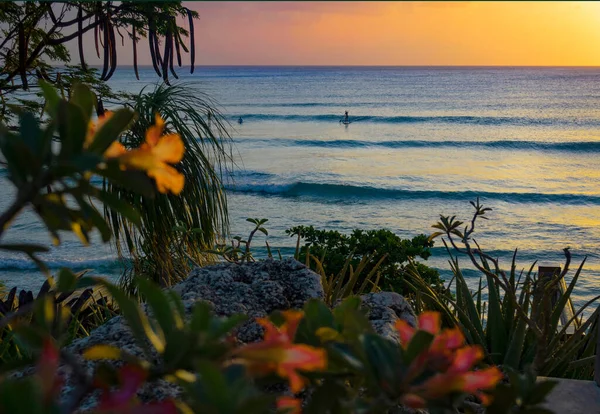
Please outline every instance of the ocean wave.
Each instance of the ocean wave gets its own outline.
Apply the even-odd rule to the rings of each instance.
[[[413,190],[339,184],[302,182],[278,183],[264,182],[260,183],[238,183],[234,185],[227,185],[226,189],[232,192],[274,195],[285,197],[306,197],[336,199],[381,199],[412,200],[435,199],[461,201],[471,201],[479,197],[484,200],[489,199],[515,203],[547,203],[600,205],[600,195],[533,193],[475,191],[449,191],[427,190]]]
[[[531,125],[546,126],[575,125],[600,126],[600,121],[596,120],[573,118],[542,118],[520,117],[501,117],[479,116],[359,116],[350,118],[350,122],[378,123],[404,124],[427,123],[459,124],[482,125],[490,126],[499,125]],[[254,114],[248,113],[244,114],[231,115],[231,120],[236,120],[241,117],[245,120],[270,121],[326,122],[338,122],[344,117],[337,114],[306,115],[292,114]]]
[[[109,272],[116,271],[122,267],[122,263],[118,260],[114,258],[102,258],[104,259],[83,260],[79,261],[67,260],[44,260],[44,262],[49,269],[59,269],[65,267],[77,271],[87,269],[91,269],[102,272]],[[30,260],[17,258],[0,258],[0,270],[7,271],[38,270],[38,266]]]
[[[481,148],[515,150],[553,151],[570,152],[600,152],[600,141],[570,142],[551,142],[529,141],[506,140],[492,141],[454,141],[456,140],[442,141],[406,140],[382,141],[346,140],[315,140],[309,139],[305,140],[283,139],[274,138],[268,139],[239,138],[234,141],[240,143],[253,143],[278,144],[292,146],[320,147],[329,148],[360,148],[369,147],[402,148]]]

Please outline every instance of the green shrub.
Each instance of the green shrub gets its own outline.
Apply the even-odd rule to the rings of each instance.
[[[383,290],[393,290],[402,294],[410,292],[404,282],[405,266],[410,259],[420,258],[425,260],[431,256],[430,248],[433,244],[426,235],[419,235],[410,240],[401,238],[390,231],[385,229],[373,230],[365,230],[355,229],[349,236],[336,231],[319,230],[311,226],[296,226],[285,231],[291,237],[297,237],[296,258],[302,262],[306,262],[306,247],[310,247],[310,254],[318,258],[326,275],[338,275],[342,270],[347,258],[351,256],[351,264],[355,269],[363,257],[374,254],[364,269],[364,275],[368,274],[385,254],[386,258],[378,268],[381,275],[378,284]],[[419,270],[424,278],[435,289],[441,288],[443,281],[436,270],[428,267],[423,264],[419,264]],[[311,262],[311,268],[317,269],[316,263]],[[305,242],[302,247],[301,241]]]

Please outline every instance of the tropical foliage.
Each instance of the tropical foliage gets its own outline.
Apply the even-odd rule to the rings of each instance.
[[[169,83],[169,73],[177,78],[173,63],[182,66],[182,53],[190,53],[191,72],[193,73],[195,57],[194,32],[194,20],[198,18],[197,13],[184,7],[178,2],[83,2],[67,1],[61,2],[30,1],[26,2],[0,2],[0,59],[3,63],[3,72],[0,78],[0,120],[11,124],[15,119],[14,105],[25,106],[37,114],[42,110],[40,99],[31,99],[31,92],[39,93],[36,87],[38,80],[44,80],[68,91],[76,82],[84,82],[95,85],[98,98],[108,99],[111,93],[104,83],[114,74],[117,66],[117,35],[124,46],[126,36],[131,42],[135,73],[138,78],[137,55],[138,42],[146,37],[155,72],[165,83]],[[101,74],[86,65],[83,35],[89,32],[93,33],[96,55],[104,61]],[[77,41],[80,66],[63,68],[49,63],[69,64],[72,58],[65,43]],[[177,17],[185,17],[189,29],[177,25]],[[190,40],[189,49],[185,41],[187,36]],[[103,106],[100,99],[99,108],[101,114]],[[159,46],[162,42],[163,51]]]
[[[159,194],[151,199],[120,186],[107,185],[107,190],[112,196],[135,207],[141,218],[141,226],[136,228],[135,223],[108,208],[104,210],[114,236],[114,246],[121,255],[131,257],[132,265],[123,281],[125,286],[129,286],[133,275],[147,277],[164,286],[168,286],[186,277],[192,264],[205,264],[214,260],[211,255],[207,255],[204,251],[215,243],[219,236],[226,233],[228,228],[227,203],[221,180],[231,160],[229,143],[225,125],[215,103],[207,96],[190,85],[179,84],[168,87],[162,83],[153,90],[130,97],[126,104],[138,114],[138,119],[121,139],[126,148],[135,148],[145,143],[147,131],[154,122],[155,114],[161,114],[163,132],[167,134],[177,131],[185,147],[185,154],[177,168],[186,184],[179,195]],[[182,232],[187,228],[194,228],[193,232]]]
[[[428,407],[432,410],[449,409],[460,402],[464,393],[475,393],[489,404],[491,391],[503,375],[494,367],[472,370],[483,354],[477,346],[466,346],[458,329],[440,331],[438,314],[423,314],[420,318],[421,329],[417,330],[399,321],[397,327],[403,346],[373,333],[366,317],[360,309],[358,298],[348,299],[333,311],[318,301],[309,301],[302,311],[285,311],[257,321],[265,330],[263,341],[239,346],[229,339],[232,331],[245,317],[215,318],[206,303],[196,302],[188,320],[180,298],[143,279],[138,286],[157,320],[150,320],[133,299],[129,298],[117,287],[103,280],[88,278],[88,282],[102,284],[116,300],[144,355],[139,357],[109,345],[95,345],[83,351],[84,359],[101,362],[90,375],[65,351],[60,352],[57,343],[49,334],[48,324],[17,326],[16,331],[39,355],[36,374],[25,379],[7,380],[0,383],[0,412],[8,412],[16,407],[16,401],[28,401],[29,412],[73,412],[84,398],[99,390],[98,412],[176,412],[269,413],[278,407],[278,412],[301,412],[301,401],[292,395],[309,388],[313,391],[306,403],[306,412],[385,412],[401,403],[413,407]],[[179,384],[184,391],[182,399],[140,403],[135,400],[136,391],[144,384],[161,378]],[[56,372],[60,362],[67,364],[79,378],[69,400],[60,405],[61,382]],[[284,380],[293,394],[267,393],[263,387]],[[55,315],[53,308],[41,301],[35,306],[43,322]],[[105,363],[111,360],[125,361],[117,365]]]
[[[364,281],[366,276],[374,269],[381,275],[378,280],[378,286],[386,290],[393,290],[400,293],[408,293],[404,281],[404,265],[411,259],[420,258],[425,260],[431,256],[430,248],[434,244],[424,235],[419,235],[410,240],[402,239],[387,229],[371,230],[356,229],[349,235],[343,234],[337,231],[316,229],[312,226],[298,226],[286,230],[286,234],[297,239],[295,257],[301,261],[309,264],[313,270],[319,271],[327,275],[337,275],[350,265],[355,269],[364,257],[369,257],[363,268],[363,275],[359,279],[359,287]],[[415,264],[419,269],[420,274],[436,289],[441,287],[442,281],[437,271],[422,264]],[[306,260],[307,254],[315,259]],[[346,264],[348,257],[351,257],[350,263]]]
[[[475,210],[471,222],[463,229],[463,223],[454,217],[442,217],[434,227],[439,230],[432,237],[445,236],[449,243],[447,247],[454,278],[456,297],[444,295],[430,288],[414,269],[408,269],[407,280],[416,296],[416,309],[439,310],[442,314],[446,324],[459,326],[466,336],[468,343],[481,345],[485,352],[485,361],[522,371],[530,365],[537,375],[583,379],[593,379],[599,309],[589,312],[590,308],[600,297],[595,297],[578,309],[572,317],[560,319],[564,310],[570,306],[570,299],[582,271],[585,259],[574,273],[567,288],[563,291],[557,288],[570,272],[571,255],[568,249],[564,250],[566,261],[560,273],[548,278],[542,278],[534,273],[535,262],[525,271],[517,271],[517,254],[516,250],[508,271],[496,259],[488,255],[473,239],[477,219],[481,218],[492,209],[482,207],[478,201],[471,203]],[[457,257],[452,252],[467,257],[472,265],[481,273],[478,289],[471,291],[466,282]]]

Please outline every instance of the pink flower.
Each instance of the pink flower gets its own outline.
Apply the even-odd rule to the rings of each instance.
[[[490,397],[481,391],[493,389],[502,378],[502,372],[496,367],[491,367],[472,372],[473,367],[483,359],[484,354],[481,346],[464,346],[465,338],[457,327],[450,329],[441,330],[441,321],[440,314],[435,312],[424,312],[419,317],[419,329],[411,327],[406,321],[399,320],[395,323],[398,331],[403,349],[407,349],[412,339],[418,330],[422,330],[434,335],[433,340],[428,348],[422,350],[420,354],[413,360],[407,374],[407,384],[428,370],[435,373],[424,381],[415,385],[408,385],[407,390],[402,399],[404,404],[413,408],[422,408],[426,406],[426,401],[438,399],[453,393],[461,392],[479,395],[484,403],[489,403]]]
[[[115,391],[110,392],[106,386],[100,400],[96,413],[109,414],[174,414],[178,413],[177,408],[174,402],[170,400],[141,404],[137,399],[137,392],[147,379],[147,373],[143,368],[132,365],[125,365],[119,371],[120,388]]]

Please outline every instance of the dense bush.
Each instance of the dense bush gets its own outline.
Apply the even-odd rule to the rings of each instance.
[[[386,257],[377,270],[381,275],[378,283],[383,290],[393,290],[402,294],[407,294],[409,290],[404,282],[405,266],[411,259],[420,258],[425,260],[431,256],[430,248],[433,244],[426,235],[418,235],[410,240],[401,238],[387,229],[371,230],[354,229],[350,235],[343,234],[337,231],[316,229],[312,226],[296,226],[285,231],[291,237],[297,237],[297,247],[296,256],[300,261],[310,263],[312,269],[317,270],[316,263],[306,261],[307,252],[319,259],[326,274],[332,274],[337,275],[343,268],[347,258],[352,255],[351,264],[355,269],[363,257],[370,255],[374,255],[365,268],[363,274],[368,274],[384,255]],[[440,277],[438,271],[423,264],[417,264],[421,276],[436,290],[442,287],[443,281]]]

